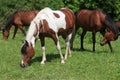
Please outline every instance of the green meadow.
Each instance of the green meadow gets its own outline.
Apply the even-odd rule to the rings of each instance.
[[[113,52],[111,53],[109,48],[108,45],[102,46],[100,46],[100,42],[102,38],[102,36],[98,33],[97,32],[96,41],[96,52],[92,52],[92,37],[90,32],[85,36],[84,43],[85,51],[81,51],[79,50],[80,46],[80,40],[79,35],[76,35],[74,43],[74,47],[72,51],[72,56],[68,58],[65,62],[65,64],[61,64],[60,61],[60,57],[58,53],[55,45],[52,39],[48,38],[45,39],[46,43],[46,48],[47,60],[45,65],[41,65],[40,62],[42,58],[42,53],[41,46],[39,40],[37,40],[35,48],[35,55],[32,59],[30,65],[25,68],[21,68],[20,66],[21,58],[22,60],[20,49],[21,51],[22,41],[23,39],[24,41],[24,37],[19,30],[14,40],[12,40],[13,31],[12,33],[12,30],[8,40],[6,41],[2,40],[2,32],[0,32],[1,39],[0,40],[0,80],[120,80],[120,37],[118,40],[114,41],[111,42],[113,48]],[[65,52],[65,44],[64,40],[60,37],[60,43],[62,50],[63,55]]]

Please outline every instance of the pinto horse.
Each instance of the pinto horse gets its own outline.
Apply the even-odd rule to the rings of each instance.
[[[26,32],[24,30],[24,26],[29,26],[30,24],[30,23],[37,14],[39,11],[37,10],[33,10],[35,11],[30,11],[20,12],[16,11],[18,12],[14,12],[14,13],[10,18],[7,23],[4,29],[3,30],[3,39],[6,40],[8,39],[9,35],[10,29],[12,26],[13,24],[15,27],[14,34],[12,38],[13,39],[14,39],[17,32],[18,28],[22,31],[25,36],[26,34]]]
[[[84,50],[83,44],[83,40],[85,35],[87,32],[88,31],[92,32],[93,46],[93,51],[95,51],[95,45],[96,39],[95,35],[96,37],[96,32],[100,32],[104,37],[104,38],[100,44],[103,45],[106,43],[108,43],[109,46],[112,53],[112,47],[110,43],[110,41],[117,39],[118,35],[118,30],[116,26],[115,25],[115,24],[109,16],[99,10],[79,10],[79,11],[75,13],[76,17],[76,25],[75,29],[76,27],[75,34],[80,27],[84,30],[83,31],[81,35],[81,50]],[[70,43],[73,44],[73,43],[74,42]],[[73,37],[75,37],[74,35]]]
[[[21,67],[23,67],[27,66],[28,63],[33,56],[34,56],[35,52],[34,50],[36,37],[39,36],[40,39],[43,52],[43,56],[42,59],[41,64],[45,64],[46,59],[45,44],[45,37],[49,37],[53,39],[54,41],[61,58],[61,63],[64,63],[64,58],[62,54],[60,45],[58,36],[60,35],[65,39],[66,43],[66,50],[65,59],[67,59],[68,54],[71,54],[70,45],[70,40],[72,36],[73,30],[74,32],[75,21],[75,17],[73,12],[69,9],[63,8],[59,10],[55,11],[49,8],[45,8],[43,9],[42,9],[32,21],[28,30],[28,33],[27,33],[25,41],[21,49],[21,52],[23,56],[21,64]]]

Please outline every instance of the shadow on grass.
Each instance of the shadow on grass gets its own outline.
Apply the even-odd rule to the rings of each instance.
[[[46,54],[46,57],[47,61],[45,62],[50,62],[55,59],[58,58],[60,59],[60,55],[59,54],[55,54],[51,53],[50,54]],[[42,56],[38,56],[40,57],[36,57],[30,61],[30,65],[33,63],[37,62],[41,62],[42,60]]]
[[[90,52],[94,52],[94,51],[86,49],[82,50],[84,49],[74,48],[70,50],[75,51],[81,51],[79,52],[83,51],[81,52],[85,51]]]
[[[89,53],[87,52],[99,54],[102,53],[114,53],[114,50],[113,52],[107,51],[103,50],[105,51],[96,51],[98,50],[94,51],[87,49],[81,50],[83,49],[76,48],[71,49],[72,51],[83,52]]]
[[[103,53],[112,53],[109,51],[98,51],[96,50],[95,52],[91,50],[86,49],[82,50],[78,48],[73,48],[72,51],[82,52],[86,52],[87,54],[90,53],[100,54]],[[47,61],[45,62],[51,62],[53,60],[58,58],[59,59],[60,59],[60,55],[58,54],[48,53],[50,54],[46,54],[46,57]],[[36,62],[41,62],[42,60],[42,56],[38,56],[40,57],[36,57],[31,60],[29,64],[29,66]]]

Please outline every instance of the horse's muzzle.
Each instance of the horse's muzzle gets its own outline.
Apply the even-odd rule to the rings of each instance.
[[[22,63],[19,65],[23,68],[24,68],[28,65],[26,65]]]
[[[104,46],[103,42],[100,42],[100,45],[103,46]]]
[[[21,67],[24,68],[25,68],[25,65],[24,64],[20,64]]]

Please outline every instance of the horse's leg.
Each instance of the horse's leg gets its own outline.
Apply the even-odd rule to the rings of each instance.
[[[24,26],[19,26],[20,29],[24,35],[25,37],[26,35],[26,33],[23,27]]]
[[[70,48],[73,49],[73,44],[75,37],[77,31],[75,29],[75,25],[72,32],[72,36],[70,42]]]
[[[66,60],[68,55],[72,56],[71,55],[70,44],[71,36],[72,38],[72,33],[68,35],[66,39],[66,47],[65,60]]]
[[[83,30],[81,37],[81,50],[84,50],[83,44],[83,40],[85,35],[87,31]]]
[[[60,45],[58,35],[56,34],[52,34],[51,36],[53,39],[56,45],[56,46],[61,58],[61,63],[65,63],[64,60],[64,58],[62,54]]]
[[[96,32],[93,31],[92,33],[93,45],[93,51],[95,51],[95,47],[96,39]]]
[[[111,52],[113,52],[113,51],[110,41],[108,41],[108,44]]]
[[[18,29],[18,26],[15,26],[14,33],[14,34],[12,38],[13,39],[14,39]]]
[[[39,37],[41,42],[42,49],[43,53],[41,54],[43,54],[41,64],[45,64],[46,58],[45,45],[45,40],[43,36],[40,37],[39,35]]]

